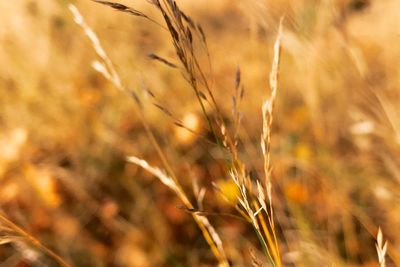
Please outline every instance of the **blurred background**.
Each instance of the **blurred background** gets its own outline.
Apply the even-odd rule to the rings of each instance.
[[[181,8],[202,26],[207,37],[211,62],[200,47],[199,54],[228,127],[232,126],[232,97],[235,92],[235,76],[239,67],[245,94],[238,108],[243,117],[239,145],[240,155],[252,177],[263,177],[263,159],[259,143],[262,130],[261,104],[270,94],[268,83],[279,19],[284,14],[281,67],[272,136],[273,198],[280,250],[284,266],[379,266],[375,245],[378,225],[389,243],[387,266],[400,265],[400,89],[400,31],[400,0],[220,0],[216,1],[177,1]],[[84,33],[74,22],[65,2],[53,0],[0,1],[0,199],[1,214],[25,230],[74,266],[216,266],[216,262],[191,215],[179,206],[183,204],[168,188],[150,174],[125,160],[126,156],[133,155],[145,159],[154,166],[162,165],[139,120],[132,99],[116,89],[90,65],[98,57]],[[179,71],[148,58],[152,52],[178,64],[169,35],[162,28],[143,19],[118,12],[92,1],[74,1],[89,25],[98,36],[121,78],[124,85],[140,97],[146,119],[172,165],[186,192],[191,196],[193,181],[205,189],[204,210],[213,214],[209,219],[219,233],[232,266],[252,266],[251,250],[262,258],[261,248],[251,226],[244,221],[224,214],[237,214],[230,204],[235,204],[237,192],[229,177],[224,159],[217,147],[208,141],[207,125],[195,95]],[[5,227],[1,227],[0,266],[58,266],[51,257]],[[162,17],[148,1],[121,1],[143,12],[162,24]],[[154,104],[160,105],[198,135],[176,126],[173,119]],[[212,187],[214,181],[229,198],[228,204]]]

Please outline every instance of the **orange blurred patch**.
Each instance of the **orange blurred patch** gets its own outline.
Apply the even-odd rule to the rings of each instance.
[[[175,136],[179,142],[183,145],[190,145],[192,144],[196,141],[198,137],[195,133],[200,133],[201,131],[202,125],[201,121],[200,116],[194,113],[188,113],[183,117],[182,121],[182,125],[185,127],[176,127],[175,130]]]
[[[52,208],[57,208],[61,203],[61,198],[57,191],[55,179],[53,175],[48,170],[44,169],[40,169],[32,165],[28,165],[25,169],[25,176],[27,180],[38,194],[39,196],[46,205]]]
[[[309,197],[309,193],[306,187],[300,183],[298,182],[291,182],[287,184],[285,188],[285,194],[287,198],[291,201],[295,202],[299,204],[303,204],[308,201]]]
[[[216,183],[221,191],[221,193],[217,193],[217,200],[221,203],[226,203],[227,199],[230,203],[235,204],[238,202],[239,191],[235,183],[231,180],[220,180]]]
[[[309,145],[305,143],[298,143],[295,147],[295,152],[294,150],[295,156],[296,158],[300,160],[307,161],[307,163],[310,159],[312,155],[312,153],[311,149]]]
[[[16,199],[16,198],[19,193],[20,189],[17,183],[13,182],[10,182],[3,184],[0,189],[0,202],[3,203],[10,202]]]
[[[305,106],[299,106],[295,108],[294,108],[289,116],[289,119],[291,123],[287,126],[293,130],[297,128],[299,124],[300,125],[306,125],[307,121],[309,120],[309,116],[307,107]]]
[[[84,106],[89,107],[96,105],[101,99],[101,95],[99,91],[95,89],[90,89],[92,88],[84,90],[83,90],[79,93],[79,97],[81,102]]]
[[[110,220],[114,218],[118,213],[119,212],[119,208],[117,204],[113,201],[112,200],[108,200],[101,206],[100,213],[102,218],[106,220]]]
[[[22,128],[15,128],[9,132],[1,136],[0,137],[0,148],[1,146],[0,155],[0,175],[4,173],[9,163],[14,161],[19,157],[22,147],[26,143],[28,136],[26,129]]]
[[[116,262],[123,266],[135,267],[138,266],[142,267],[151,266],[150,260],[148,256],[143,248],[143,242],[145,238],[141,232],[135,229],[127,233],[126,237],[121,243],[120,247],[118,248],[116,258]]]
[[[282,118],[282,123],[284,124],[285,130],[286,128],[288,132],[298,133],[302,131],[308,124],[309,126],[310,115],[309,117],[309,112],[306,106],[297,106],[290,110],[288,116]]]
[[[54,228],[56,233],[61,236],[64,237],[71,239],[75,237],[78,233],[79,229],[79,224],[77,220],[71,216],[67,215],[63,215],[57,217],[54,223]]]
[[[186,220],[188,216],[186,212],[180,208],[178,207],[181,207],[181,203],[178,201],[174,204],[169,203],[164,205],[163,206],[163,210],[165,210],[165,214],[168,219],[172,222],[176,224],[181,224]]]
[[[362,266],[363,267],[377,267],[381,266],[376,262],[372,261],[368,261],[370,262],[363,263]]]

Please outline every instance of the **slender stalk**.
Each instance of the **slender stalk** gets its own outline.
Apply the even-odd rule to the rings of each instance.
[[[46,246],[41,243],[41,242],[26,231],[1,214],[0,215],[0,220],[4,225],[8,227],[13,231],[24,238],[27,241],[40,250],[44,252],[49,256],[59,263],[62,267],[70,267],[72,266],[68,263],[60,256],[55,252]]]

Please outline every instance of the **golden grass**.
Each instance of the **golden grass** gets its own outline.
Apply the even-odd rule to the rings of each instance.
[[[400,50],[397,45],[399,18],[396,12],[400,6],[396,1],[221,1],[210,3],[158,0],[133,2],[87,1],[68,8],[65,1],[19,1],[0,3],[4,26],[0,31],[0,88],[0,145],[0,202],[2,214],[2,243],[0,257],[6,265],[119,266],[361,266],[391,266],[400,264],[399,237],[400,210],[396,202],[400,193],[399,131],[399,83],[397,66]],[[162,183],[153,183],[154,176]]]

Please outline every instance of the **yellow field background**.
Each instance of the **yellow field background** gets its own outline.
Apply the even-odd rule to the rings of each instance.
[[[118,266],[139,267],[162,266],[219,266],[192,217],[194,211],[202,211],[218,233],[230,266],[271,266],[251,225],[242,218],[237,210],[239,190],[230,177],[229,154],[218,146],[195,94],[186,80],[162,17],[155,7],[145,0],[119,2],[144,13],[162,25],[86,0],[73,1],[90,27],[97,35],[127,90],[138,96],[144,117],[189,199],[195,204],[193,210],[183,209],[181,199],[150,173],[126,160],[127,156],[135,156],[163,169],[162,161],[140,122],[134,98],[119,90],[92,67],[92,62],[99,59],[93,46],[68,9],[68,0],[1,0],[0,5],[0,213],[0,266],[59,266],[52,251],[71,266]],[[257,180],[264,180],[263,157],[260,145],[263,123],[261,107],[271,94],[269,79],[280,18],[284,16],[283,23],[279,79],[271,132],[272,191],[275,225],[282,266],[381,266],[375,246],[379,226],[387,243],[386,266],[400,265],[400,0],[247,0],[189,1],[177,0],[178,7],[203,28],[209,49],[195,42],[194,49],[210,85],[228,131],[235,131],[232,99],[239,68],[243,97],[236,107],[242,119],[238,131],[238,153],[255,188]],[[174,69],[150,57],[155,54],[178,66]],[[206,104],[205,111],[211,116],[217,115],[211,105]],[[205,197],[200,202],[195,197],[201,190]],[[175,125],[179,120],[185,128]]]

